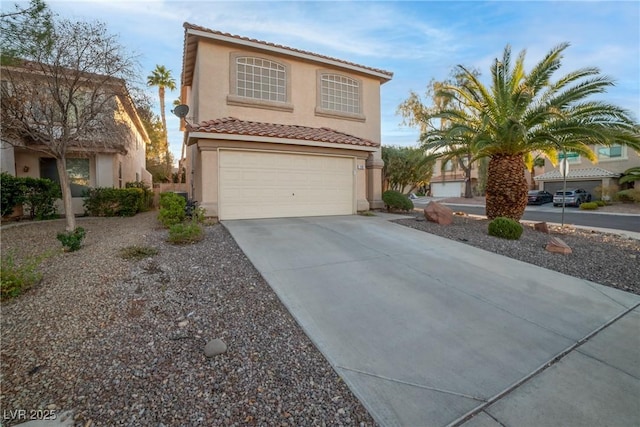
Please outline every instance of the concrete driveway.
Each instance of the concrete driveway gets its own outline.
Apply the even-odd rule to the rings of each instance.
[[[382,426],[579,426],[591,425],[640,426],[640,297],[541,268],[386,221],[379,217],[346,216],[334,217],[225,221],[224,225],[323,354]]]

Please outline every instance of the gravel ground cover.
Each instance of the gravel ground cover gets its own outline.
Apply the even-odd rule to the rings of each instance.
[[[446,226],[424,220],[424,214],[416,213],[414,219],[402,219],[393,221],[399,224],[457,241],[489,251],[562,273],[626,291],[640,294],[640,241],[608,233],[603,233],[571,227],[549,226],[550,235],[534,230],[532,224],[523,223],[524,231],[519,240],[507,240],[488,235],[488,220],[467,216],[454,216],[453,224]],[[571,247],[573,254],[565,255],[548,252],[544,248],[552,237],[559,237]]]
[[[129,218],[83,218],[77,223],[88,231],[83,249],[73,253],[61,253],[55,235],[65,224],[60,221],[34,223],[2,229],[2,251],[14,251],[18,259],[53,251],[40,267],[44,274],[42,282],[27,293],[1,305],[1,406],[3,411],[49,409],[59,412],[71,409],[77,426],[215,426],[256,425],[280,426],[375,425],[374,421],[292,318],[222,225],[207,226],[205,240],[194,245],[174,246],[165,242],[167,231],[158,228],[154,211]],[[134,244],[156,248],[159,254],[139,261],[124,260],[119,254],[120,249]],[[209,359],[202,353],[206,341],[218,337],[228,344],[227,352]],[[13,425],[18,421],[4,420],[2,425]]]

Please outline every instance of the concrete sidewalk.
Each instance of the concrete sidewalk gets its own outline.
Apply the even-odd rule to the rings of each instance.
[[[386,426],[493,426],[508,425],[529,426],[640,425],[640,406],[636,400],[640,393],[640,297],[507,258],[373,217],[351,216],[337,217],[228,221],[222,222],[313,341],[379,423]]]

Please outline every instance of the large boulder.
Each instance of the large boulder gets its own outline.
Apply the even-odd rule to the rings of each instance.
[[[572,249],[561,239],[557,237],[553,237],[547,244],[545,249],[550,252],[555,253],[559,253],[567,255],[572,253]]]
[[[448,207],[433,201],[431,201],[424,209],[425,218],[429,221],[437,223],[441,225],[450,225],[453,221],[453,210]]]

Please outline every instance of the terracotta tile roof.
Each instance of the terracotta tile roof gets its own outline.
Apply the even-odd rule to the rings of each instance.
[[[570,169],[566,179],[577,179],[600,178],[604,178],[611,177],[616,178],[621,176],[621,174],[597,167],[592,168]],[[534,181],[559,180],[563,179],[561,172],[558,170],[553,170],[534,177]]]
[[[297,140],[302,140],[369,147],[378,147],[377,143],[325,127],[319,128],[315,128],[303,126],[245,121],[230,117],[206,121],[204,121],[198,124],[187,126],[188,132],[201,132],[219,134],[229,134],[259,137],[268,137]]]
[[[367,71],[382,75],[385,81],[391,80],[393,76],[392,72],[381,69],[365,66],[336,58],[298,49],[293,48],[260,40],[232,34],[214,30],[186,22],[182,25],[185,29],[185,50],[184,54],[186,59],[187,55],[187,50],[191,47],[187,41],[187,36],[188,30],[194,30],[203,32],[218,36],[229,37],[241,41],[250,42],[260,44],[268,47],[282,49],[297,54],[307,55],[316,58],[322,62],[330,61],[361,69]],[[188,76],[183,76],[183,80],[188,79]]]

